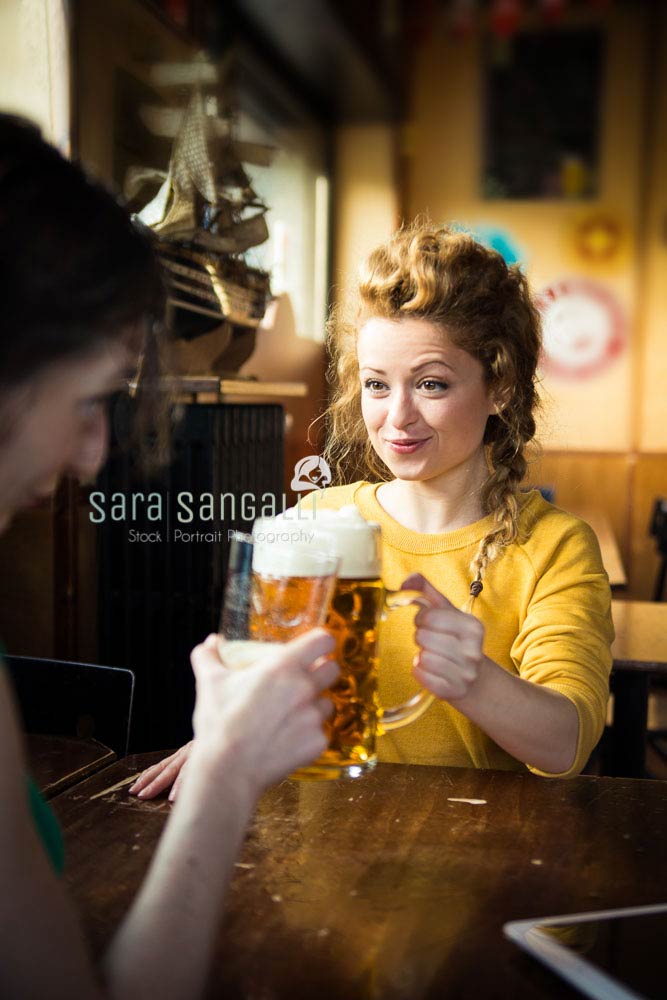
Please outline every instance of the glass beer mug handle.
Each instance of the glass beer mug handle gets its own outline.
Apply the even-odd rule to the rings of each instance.
[[[433,695],[421,688],[413,697],[403,704],[389,708],[382,708],[380,713],[379,726],[382,731],[390,731],[406,725],[418,719],[431,705],[435,699]],[[430,601],[423,595],[423,592],[407,590],[392,591],[386,590],[385,595],[385,608],[387,612],[414,604],[418,604],[424,607],[431,607]]]

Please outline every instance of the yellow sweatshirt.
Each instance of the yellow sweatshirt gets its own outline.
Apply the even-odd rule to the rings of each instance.
[[[521,496],[521,524],[526,541],[509,546],[487,568],[482,592],[475,601],[474,613],[485,626],[484,653],[505,669],[533,683],[542,684],[566,696],[575,704],[579,719],[579,737],[574,765],[560,776],[579,774],[603,731],[606,713],[613,634],[608,578],[603,567],[596,535],[586,523],[546,502],[536,490]],[[383,536],[383,577],[386,587],[396,590],[410,573],[420,572],[457,607],[465,607],[471,581],[470,564],[479,543],[492,524],[491,516],[452,532],[440,534],[418,533],[401,525],[386,513],[376,498],[377,484],[358,482],[349,486],[333,487],[304,498],[303,508],[336,509],[353,502],[365,519],[381,524]],[[445,701],[437,700],[420,719],[404,728],[381,736],[377,744],[380,761],[521,770],[526,767],[493,742],[483,731]],[[380,702],[387,707],[406,701],[418,689],[410,671],[416,648],[413,635],[414,608],[393,610],[380,628]]]

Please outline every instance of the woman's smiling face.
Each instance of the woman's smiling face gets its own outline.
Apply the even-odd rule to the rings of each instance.
[[[458,472],[485,470],[483,439],[488,416],[497,410],[485,381],[481,364],[465,351],[453,345],[441,327],[425,319],[411,318],[396,321],[383,318],[370,318],[358,334],[357,351],[362,392],[362,414],[374,450],[397,479],[428,482]]]

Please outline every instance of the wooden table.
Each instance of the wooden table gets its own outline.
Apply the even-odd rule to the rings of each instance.
[[[572,998],[579,995],[502,937],[502,925],[511,919],[660,902],[667,898],[667,795],[662,782],[590,777],[565,780],[538,778],[530,774],[383,764],[369,777],[347,782],[282,783],[262,798],[236,869],[218,939],[208,995],[212,998],[317,998],[321,1000],[376,1000]],[[171,806],[165,799],[143,803],[127,795],[127,778],[161,757],[155,754],[124,759],[53,801],[64,831],[69,889],[77,902],[94,951],[99,954],[136,892]]]
[[[617,540],[609,519],[607,515],[603,510],[596,508],[580,508],[570,511],[589,524],[593,529],[599,542],[603,564],[608,576],[611,587],[623,587],[627,585],[627,579]]]
[[[612,688],[614,695],[614,711],[610,758],[605,766],[609,774],[642,777],[645,772],[645,747],[650,675],[667,675],[667,603],[628,601],[612,601],[612,614],[616,635],[612,648],[613,659]]]
[[[51,798],[116,761],[116,754],[106,746],[92,739],[83,739],[54,736],[29,734],[25,737],[29,768],[31,775],[46,798]]]

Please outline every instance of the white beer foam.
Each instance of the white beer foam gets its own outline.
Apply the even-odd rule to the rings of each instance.
[[[337,574],[340,579],[373,579],[381,577],[381,530],[378,523],[366,521],[354,505],[346,505],[336,511],[330,510],[291,508],[275,519],[289,525],[295,537],[313,532],[313,545],[337,554],[342,561]]]
[[[309,525],[308,530],[298,529],[278,518],[258,518],[253,527],[253,571],[263,576],[278,577],[306,577],[333,576],[335,568],[326,557],[336,555],[329,546],[316,541],[316,534]]]
[[[218,638],[218,651],[224,665],[229,669],[240,670],[248,667],[271,654],[275,654],[283,648],[283,644],[271,641],[266,642],[255,640],[226,640]]]

